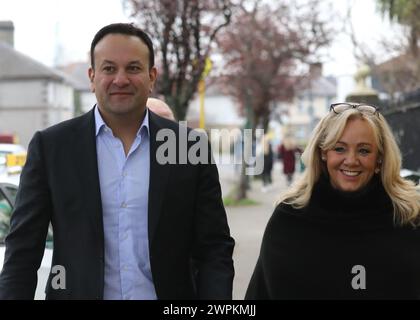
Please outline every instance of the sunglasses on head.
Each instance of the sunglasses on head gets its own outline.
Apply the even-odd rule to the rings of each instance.
[[[375,114],[379,114],[378,110],[380,109],[375,106],[361,103],[349,103],[345,102],[347,103],[337,103],[331,104],[330,109],[330,111],[332,111],[337,114],[338,114],[350,109],[355,109],[361,112],[366,114],[370,114],[374,115]]]

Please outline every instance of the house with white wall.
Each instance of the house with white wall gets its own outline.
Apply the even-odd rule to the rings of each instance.
[[[20,144],[27,146],[34,133],[55,124],[73,117],[74,113],[74,96],[73,87],[63,73],[48,67],[33,59],[15,50],[13,46],[13,33],[14,29],[12,21],[1,21],[0,27],[0,133],[11,133],[17,135]]]
[[[243,129],[245,122],[245,118],[239,115],[239,107],[235,100],[230,96],[224,93],[222,87],[215,80],[211,85],[206,88],[204,98],[204,102],[205,128],[208,134],[212,134],[211,139],[219,140],[218,144],[223,152],[228,152],[230,147],[229,144],[233,142],[233,136],[237,134],[239,129]],[[200,97],[198,92],[190,104],[186,117],[189,127],[198,128],[200,121]]]
[[[295,136],[295,138],[303,143],[308,139],[313,129],[322,117],[328,113],[331,103],[336,102],[337,92],[337,83],[335,78],[322,76],[322,64],[316,63],[310,66],[310,70],[308,76],[302,80],[295,90],[295,96],[291,102],[283,102],[278,104],[278,112],[281,118],[284,129]]]
[[[75,109],[77,114],[82,114],[87,112],[91,110],[96,103],[96,98],[95,94],[91,90],[90,85],[90,81],[88,75],[88,71],[90,64],[86,62],[74,62],[58,68],[60,70],[69,76],[70,76],[70,82],[74,89],[74,97]]]

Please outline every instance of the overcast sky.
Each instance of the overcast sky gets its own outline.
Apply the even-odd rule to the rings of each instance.
[[[92,37],[103,25],[114,22],[129,21],[124,13],[121,0],[0,0],[0,20],[13,20],[15,27],[15,49],[49,66],[54,66],[57,62],[61,64],[76,61],[82,61],[86,59]],[[357,37],[364,42],[372,46],[384,35],[392,34],[393,27],[377,13],[374,0],[334,0],[333,2],[338,12],[344,13],[349,2],[353,3],[352,10],[353,22]],[[356,68],[356,64],[352,55],[352,46],[346,36],[338,36],[330,52],[331,61],[324,64],[324,74],[339,76],[354,74]]]

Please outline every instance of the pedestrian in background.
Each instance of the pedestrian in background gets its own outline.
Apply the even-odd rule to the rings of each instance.
[[[280,202],[269,221],[264,234],[259,257],[246,294],[246,299],[420,299],[420,194],[411,181],[405,180],[400,176],[401,156],[397,144],[385,119],[374,106],[344,103],[332,105],[329,113],[318,124],[303,154],[303,158],[306,168],[301,177],[280,198]]]
[[[149,97],[147,101],[147,106],[149,110],[162,117],[170,120],[175,121],[175,117],[173,112],[171,108],[170,108],[168,104],[162,100],[157,98]]]
[[[269,190],[267,189],[271,186],[272,182],[272,172],[274,159],[274,155],[272,145],[269,139],[264,139],[263,152],[264,166],[262,174],[263,186],[262,191],[265,192]]]
[[[284,139],[282,144],[279,145],[278,152],[278,156],[281,160],[283,165],[283,172],[286,178],[287,185],[291,185],[295,171],[296,161],[296,153],[301,153],[301,149],[296,146],[296,142],[292,136],[288,134]]]

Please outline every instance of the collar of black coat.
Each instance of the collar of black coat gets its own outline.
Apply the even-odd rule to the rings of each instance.
[[[311,198],[308,205],[302,209],[295,209],[290,205],[282,204],[276,209],[284,214],[293,216],[330,229],[332,228],[338,232],[346,230],[359,231],[388,228],[394,228],[393,204],[390,198],[383,187],[379,177],[374,177],[366,187],[359,191],[355,192],[342,192],[332,187],[328,177],[323,174],[314,186]]]

